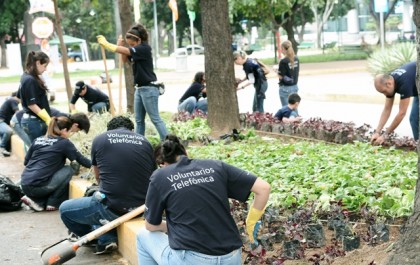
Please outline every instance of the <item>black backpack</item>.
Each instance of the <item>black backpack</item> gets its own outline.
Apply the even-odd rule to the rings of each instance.
[[[24,195],[22,190],[20,186],[15,184],[10,178],[0,174],[0,211],[15,211],[21,209],[22,204],[21,197]]]

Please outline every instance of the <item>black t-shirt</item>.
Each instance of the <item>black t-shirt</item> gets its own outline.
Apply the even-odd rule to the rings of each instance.
[[[88,112],[92,112],[92,106],[97,103],[102,102],[107,103],[109,106],[109,97],[104,93],[97,88],[92,87],[88,85],[86,85],[87,88],[86,92],[84,96],[80,96],[77,90],[75,90],[75,91],[70,102],[71,104],[75,104],[80,97],[88,106]]]
[[[20,86],[18,92],[18,96],[21,100],[21,102],[24,112],[34,116],[38,116],[30,110],[28,106],[35,104],[41,109],[45,109],[49,115],[50,113],[50,108],[47,95],[47,91],[42,88],[34,77],[28,73],[24,73],[21,78],[20,82]]]
[[[251,189],[257,179],[255,175],[217,160],[197,160],[182,156],[178,162],[155,171],[150,180],[149,190],[147,194],[145,218],[151,225],[159,225],[162,221],[162,215],[165,211],[168,230],[169,244],[172,249],[183,250],[190,250],[209,255],[223,255],[241,247],[242,243],[237,227],[230,213],[229,198],[235,199],[243,202],[247,200]]]
[[[120,211],[126,211],[144,204],[151,174],[157,168],[154,159],[152,146],[144,136],[123,128],[118,129],[111,130],[99,135],[93,140],[91,154],[93,164],[99,168],[100,176],[100,191],[106,195],[107,203],[112,209],[116,209]]]
[[[17,112],[19,109],[18,104],[20,103],[15,98],[11,97],[7,99],[6,100],[3,104],[0,109],[0,119],[2,119],[6,124],[10,125],[10,121],[15,112]]]
[[[150,82],[158,80],[157,79],[153,69],[152,49],[148,44],[144,43],[137,46],[129,48],[131,55],[129,58],[133,65],[134,83],[140,86],[146,86],[150,84]]]
[[[285,106],[283,107],[275,114],[275,118],[279,119],[281,121],[285,116],[285,118],[289,118],[293,110],[288,107],[289,106]]]
[[[414,96],[418,96],[416,84],[416,62],[410,62],[393,71],[390,75],[394,78],[395,84],[394,96],[388,97],[390,98],[394,97],[396,93],[400,94],[401,99],[409,98]]]
[[[69,139],[60,137],[48,137],[42,136],[35,139],[28,151],[25,158],[24,165],[26,166],[22,174],[21,179],[22,186],[23,185],[42,186],[46,184],[56,172],[64,166],[66,159],[71,161],[75,160],[83,166],[88,168],[91,167],[91,161],[80,153]]]
[[[193,96],[196,98],[197,102],[201,96],[205,98],[206,97],[206,93],[202,93],[201,91],[206,87],[202,84],[197,82],[193,82],[189,88],[186,91],[179,101],[179,103],[181,103],[188,98],[192,96]]]
[[[286,58],[281,59],[279,63],[278,74],[282,76],[287,76],[291,78],[293,78],[293,84],[287,84],[288,86],[295,85],[298,83],[299,73],[299,60],[297,56],[295,56],[294,59],[294,67],[292,71],[292,66],[290,62],[289,58],[285,57]],[[282,85],[286,85],[282,79],[279,84]]]

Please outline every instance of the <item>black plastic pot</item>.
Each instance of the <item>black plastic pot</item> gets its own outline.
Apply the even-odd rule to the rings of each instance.
[[[360,237],[358,236],[344,236],[342,239],[342,243],[344,251],[351,251],[360,247]]]
[[[325,235],[322,224],[308,224],[305,230],[305,236],[308,247],[312,248],[316,248],[325,246]]]
[[[291,240],[289,241],[284,241],[283,245],[282,256],[288,259],[299,259],[303,257],[304,253],[304,249],[301,245],[299,240]]]

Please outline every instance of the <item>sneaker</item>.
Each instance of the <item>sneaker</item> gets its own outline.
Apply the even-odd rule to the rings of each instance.
[[[21,200],[24,204],[28,206],[33,210],[37,212],[40,212],[44,210],[44,208],[32,200],[32,199],[25,195],[25,196],[22,197]]]
[[[3,148],[0,148],[0,150],[3,156],[5,157],[9,157],[11,154],[10,152]]]
[[[113,242],[106,245],[96,245],[96,249],[94,253],[94,254],[98,255],[110,253],[118,249],[117,243]]]

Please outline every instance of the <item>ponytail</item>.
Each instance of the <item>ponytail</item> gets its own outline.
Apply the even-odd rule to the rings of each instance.
[[[285,54],[286,58],[288,58],[290,62],[291,68],[293,71],[295,64],[295,53],[292,44],[288,39],[281,44],[282,49],[285,50]]]
[[[48,89],[46,86],[44,81],[40,78],[40,74],[37,69],[36,63],[38,60],[41,64],[45,64],[50,62],[48,55],[41,51],[30,51],[27,56],[26,60],[25,67],[26,72],[34,77],[42,89],[48,91]]]
[[[177,161],[177,157],[181,155],[187,155],[186,149],[180,141],[180,139],[175,135],[171,134],[167,135],[163,143],[160,143],[155,149],[154,155],[157,164],[162,164],[166,162],[167,163],[172,164],[176,162]]]
[[[65,129],[70,130],[73,124],[73,123],[70,118],[63,116],[59,116],[61,117],[52,117],[52,118],[49,124],[47,132],[47,136],[49,136],[56,137],[61,136],[61,130]]]

